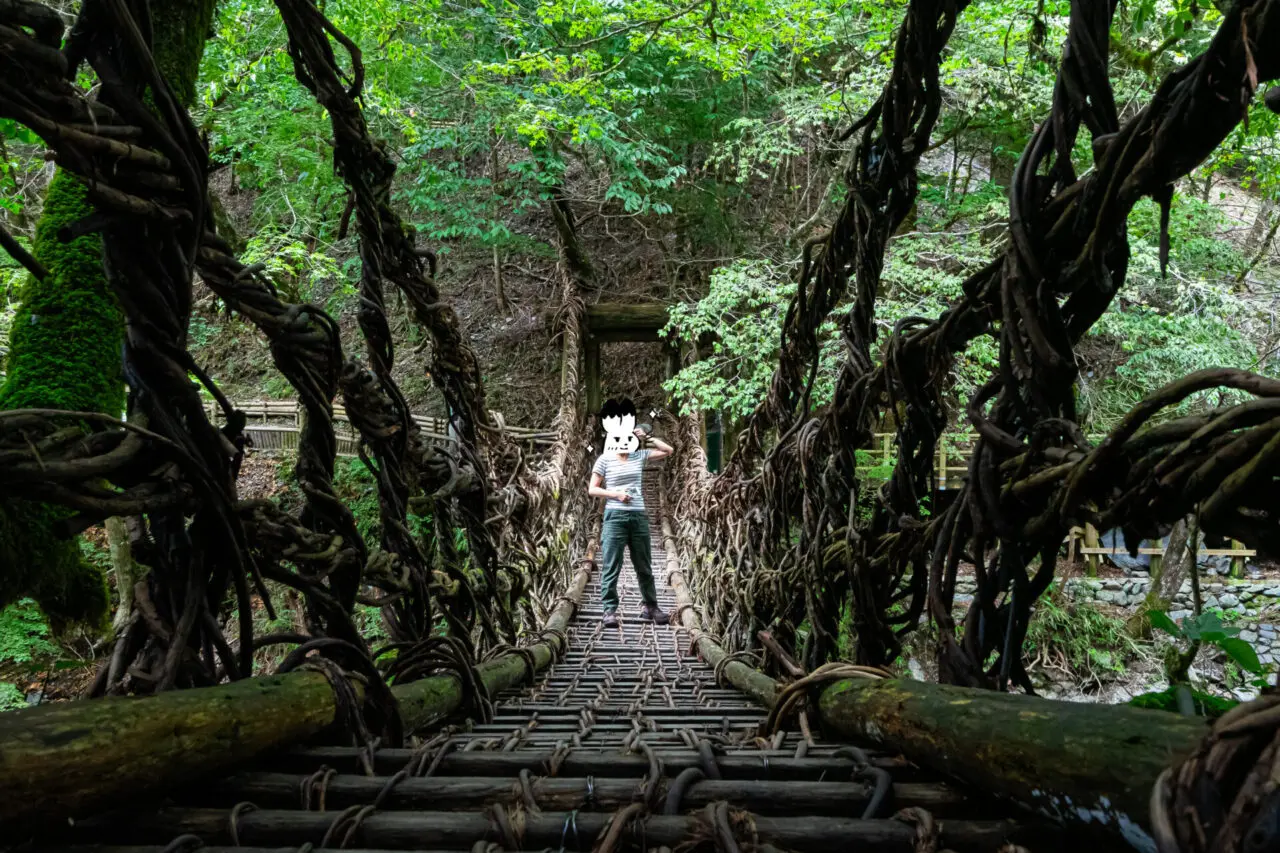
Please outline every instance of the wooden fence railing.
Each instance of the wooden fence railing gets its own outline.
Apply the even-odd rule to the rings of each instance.
[[[288,451],[297,449],[303,413],[302,407],[294,400],[251,400],[231,402],[235,407],[244,412],[249,419],[245,431],[255,449],[267,451]],[[344,406],[335,403],[333,420],[338,454],[342,456],[356,456],[359,438],[349,421]],[[500,413],[491,412],[495,422],[516,441],[536,447],[546,447],[554,443],[554,431],[533,429],[508,425]],[[411,415],[428,442],[442,444],[449,441],[447,419],[418,414]],[[222,411],[211,399],[205,403],[211,421],[216,422],[222,419]]]

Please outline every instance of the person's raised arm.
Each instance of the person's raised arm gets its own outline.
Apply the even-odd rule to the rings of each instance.
[[[648,441],[651,446],[649,453],[649,459],[660,459],[668,456],[673,453],[673,448],[660,439],[651,436]]]

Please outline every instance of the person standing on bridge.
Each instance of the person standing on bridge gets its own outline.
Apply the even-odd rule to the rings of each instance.
[[[601,417],[607,434],[604,451],[595,462],[588,492],[591,497],[606,498],[601,545],[603,556],[602,589],[603,621],[605,626],[617,626],[619,601],[617,586],[624,559],[624,549],[629,551],[644,603],[640,618],[659,624],[668,624],[669,616],[659,608],[652,569],[650,529],[643,496],[643,476],[646,463],[669,456],[673,449],[661,440],[650,437],[647,427],[636,428],[634,404],[628,399],[608,401],[602,408]],[[638,449],[647,438],[653,449]]]

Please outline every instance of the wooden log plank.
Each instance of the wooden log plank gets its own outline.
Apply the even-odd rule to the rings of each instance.
[[[811,753],[806,758],[794,759],[794,751],[751,750],[740,754],[717,755],[717,764],[724,779],[822,780],[849,777],[854,765],[849,759]],[[515,777],[525,768],[536,774],[544,772],[554,753],[553,749],[538,750],[523,749],[513,752],[479,751],[449,753],[441,761],[434,776],[492,776]],[[640,755],[608,753],[585,748],[569,751],[564,757],[559,771],[564,776],[606,778],[638,778],[650,770],[647,758]],[[354,774],[362,771],[355,748],[326,746],[297,749],[271,756],[271,771],[310,774],[323,765],[342,773]],[[674,776],[691,767],[700,767],[700,757],[692,750],[655,748],[667,774]],[[379,749],[373,757],[374,771],[381,775],[392,775],[405,767],[415,754],[410,749]],[[898,759],[871,755],[872,764],[891,771],[896,779],[904,782],[920,780],[921,773]]]
[[[624,332],[650,330],[655,333],[667,324],[669,315],[668,306],[657,303],[642,304],[626,303],[608,303],[602,302],[586,306],[585,314],[588,331],[594,336],[607,332]]]
[[[834,850],[915,852],[916,830],[908,823],[892,819],[862,820],[854,818],[812,817],[787,818],[760,816],[753,819],[760,838],[799,853],[829,853]],[[383,850],[470,849],[477,840],[501,840],[486,812],[379,812],[364,818],[350,840],[351,846]],[[230,844],[228,813],[225,809],[173,809],[135,816],[131,822],[93,819],[66,830],[69,839],[111,843],[164,843],[182,834],[195,834],[209,844]],[[239,839],[245,845],[296,848],[301,843],[321,844],[337,814],[263,809],[244,812],[238,819]],[[521,840],[522,849],[559,848],[565,839],[565,827],[571,825],[568,842],[572,849],[585,849],[608,825],[614,816],[607,812],[525,812]],[[1010,821],[947,820],[941,824],[941,845],[959,852],[990,853],[1006,842],[1029,841],[1038,827],[1019,826]],[[635,821],[634,838],[643,833],[646,846],[679,844],[704,825],[700,816],[653,816]],[[1053,847],[1040,837],[1036,846],[1037,853]]]
[[[1256,550],[1244,548],[1232,548],[1228,549],[1198,549],[1197,556],[1251,557],[1257,555]],[[1084,555],[1126,555],[1130,552],[1124,547],[1081,547],[1078,552]],[[1138,549],[1139,554],[1154,556],[1163,556],[1164,548],[1155,548],[1143,547]]]
[[[882,748],[898,750],[907,758],[995,796],[1000,796],[1069,824],[1095,825],[1122,837],[1139,850],[1156,850],[1149,834],[1148,799],[1159,772],[1190,753],[1208,731],[1206,722],[1169,713],[1121,706],[1100,706],[903,680],[850,679],[828,686],[820,696],[819,707],[823,729],[833,736],[873,743]]]
[[[334,720],[334,693],[322,673],[298,672],[287,675],[257,678],[215,687],[172,692],[148,699],[111,698],[49,705],[0,714],[0,824],[84,815],[99,805],[128,798],[162,787],[151,780],[168,785],[186,782],[205,773],[252,758],[273,747],[307,738],[329,726]]]
[[[687,809],[706,807],[708,803],[725,800],[759,814],[798,814],[843,815],[864,807],[873,789],[867,784],[844,781],[703,780],[688,787],[681,804]],[[454,810],[483,808],[487,803],[504,800],[520,788],[517,777],[456,776],[436,778],[406,778],[393,787],[382,803],[382,810]],[[245,773],[198,786],[178,801],[191,806],[231,807],[240,802],[252,802],[260,808],[300,808],[299,793],[307,776],[282,773]],[[530,786],[535,799],[542,810],[618,809],[636,800],[641,787],[641,774],[630,777],[591,779],[584,777],[535,777]],[[894,808],[921,806],[940,816],[946,813],[959,816],[957,808],[963,806],[967,817],[975,817],[968,799],[946,785],[910,783],[893,786]],[[330,811],[373,802],[387,785],[388,776],[338,775],[325,784],[325,805]],[[657,801],[663,802],[674,778],[669,774],[660,781]]]
[[[137,698],[116,697],[43,706],[0,714],[0,828],[25,827],[79,816],[207,774],[229,770],[269,750],[290,746],[323,732],[335,722],[335,696],[324,675],[301,670],[287,675],[253,678],[230,684]],[[463,699],[457,677],[443,674],[393,687],[407,731],[416,731],[443,720],[459,708]],[[491,696],[518,684],[528,676],[523,657],[510,653],[477,667]],[[546,629],[562,631],[568,625],[590,577],[592,565],[584,562],[566,595],[549,618]],[[554,654],[551,639],[529,646],[539,671],[548,665]]]

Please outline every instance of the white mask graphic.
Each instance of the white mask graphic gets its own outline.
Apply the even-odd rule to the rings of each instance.
[[[635,425],[635,417],[632,413],[602,418],[603,425],[606,432],[605,453],[630,453],[638,449],[639,439],[634,435]]]
[[[636,415],[634,405],[629,399],[616,400],[612,399],[605,403],[600,413],[601,421],[606,434],[604,453],[633,453],[639,448],[640,440],[635,434],[636,424]]]

